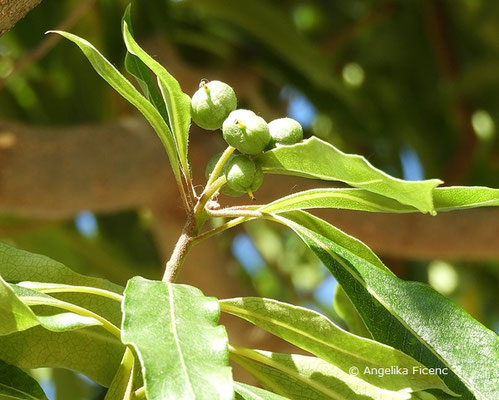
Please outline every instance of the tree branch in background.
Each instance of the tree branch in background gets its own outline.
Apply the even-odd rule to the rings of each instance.
[[[0,0],[0,36],[9,30],[33,8],[40,4],[41,0]]]
[[[98,213],[113,213],[121,210],[142,207],[166,210],[162,212],[162,218],[177,223],[184,220],[183,210],[177,196],[173,178],[159,140],[142,118],[128,118],[113,124],[67,128],[35,128],[23,125],[0,122],[0,212],[23,217],[58,220],[71,218],[81,210],[88,210]],[[486,260],[499,258],[499,210],[492,208],[443,213],[435,217],[415,214],[405,215],[377,214],[338,210],[321,210],[318,214],[340,228],[364,241],[380,254],[396,257],[423,259],[437,258],[471,260]],[[202,133],[193,127],[190,144],[190,153],[193,165],[194,181],[198,183],[204,182],[204,168],[210,156],[220,151],[222,144],[217,135]],[[283,195],[317,186],[318,182],[304,179],[297,182],[295,178],[267,175],[264,186],[258,193],[258,202],[267,202]],[[231,198],[222,198],[222,202],[228,205],[235,205]]]

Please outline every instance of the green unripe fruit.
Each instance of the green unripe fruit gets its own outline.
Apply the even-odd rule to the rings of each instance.
[[[207,180],[208,180],[215,166],[222,155],[222,153],[218,153],[213,157],[212,158],[208,163],[205,170],[205,176]],[[239,197],[245,193],[246,192],[235,191],[231,189],[226,183],[221,189],[220,191],[225,194],[234,197]],[[226,167],[227,169],[227,163],[222,171],[225,176]],[[232,159],[235,155],[231,155],[228,160],[228,162]]]
[[[274,147],[278,144],[281,145],[291,145],[300,142],[303,138],[303,131],[302,127],[296,120],[289,118],[281,118],[272,121],[268,124],[269,130],[271,136],[270,147]]]
[[[258,116],[251,111],[239,109],[231,112],[223,124],[222,130],[225,141],[230,145],[234,147],[242,153],[249,155],[256,155],[260,153],[266,148],[270,141],[270,135],[268,126],[264,119]]]
[[[240,195],[247,193],[252,197],[253,192],[259,189],[263,181],[263,172],[260,166],[250,159],[243,155],[237,155],[228,161],[225,170],[225,175],[227,179],[227,188]]]
[[[202,81],[200,87],[192,97],[191,102],[191,116],[196,125],[207,130],[215,130],[220,128],[229,114],[237,108],[237,99],[234,90],[228,85],[219,81],[211,81],[206,83]]]

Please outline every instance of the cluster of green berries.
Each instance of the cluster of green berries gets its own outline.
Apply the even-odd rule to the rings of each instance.
[[[277,119],[267,124],[265,120],[249,110],[237,109],[237,99],[234,90],[228,85],[219,81],[202,81],[199,88],[193,96],[191,102],[191,115],[194,122],[199,126],[207,130],[214,130],[222,128],[223,139],[241,153],[230,157],[225,166],[223,172],[227,180],[226,185],[222,187],[221,191],[228,195],[237,197],[247,193],[252,197],[252,193],[260,187],[263,181],[263,173],[261,167],[255,160],[256,156],[279,145],[289,145],[297,143],[303,139],[303,131],[301,125],[296,121],[290,118],[283,118]],[[217,155],[208,163],[206,171],[208,177],[211,173],[221,155]]]

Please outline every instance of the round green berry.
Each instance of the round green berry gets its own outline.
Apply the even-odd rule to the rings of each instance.
[[[258,116],[253,111],[239,109],[231,112],[223,124],[222,130],[225,141],[230,145],[234,147],[242,153],[249,155],[256,155],[262,152],[266,147],[270,141],[270,135],[268,126],[264,119]]]
[[[213,81],[207,82],[202,81],[199,88],[193,96],[191,100],[191,116],[193,121],[199,126],[207,130],[215,130],[220,128],[229,114],[237,108],[237,99],[234,91],[228,84],[218,81]]]
[[[227,189],[229,189],[238,195],[241,195],[247,193],[252,197],[253,192],[259,189],[263,181],[263,172],[259,164],[256,164],[254,161],[243,155],[236,155],[227,162],[225,170],[225,175],[227,179]]]
[[[270,147],[274,147],[278,144],[281,145],[291,145],[297,143],[303,139],[303,131],[302,127],[296,120],[289,118],[281,118],[271,121],[268,125],[269,131],[271,136]]]
[[[208,163],[205,170],[205,176],[207,180],[208,180],[218,161],[219,160],[223,153],[219,153],[212,157],[212,158]],[[245,193],[246,192],[234,191],[233,189],[229,188],[227,184],[225,184],[221,189],[220,191],[225,194],[234,197],[239,197]],[[225,175],[227,164],[226,164],[223,169],[222,173]],[[228,160],[228,162],[232,159],[235,155],[231,155]]]

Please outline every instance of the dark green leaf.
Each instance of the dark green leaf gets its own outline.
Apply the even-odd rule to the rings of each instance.
[[[424,213],[435,213],[432,194],[434,188],[443,182],[437,179],[422,181],[406,181],[392,177],[371,165],[365,158],[358,155],[345,154],[330,144],[315,137],[313,137],[300,143],[289,146],[281,146],[264,153],[259,158],[265,173],[270,173],[294,175],[331,181],[341,181],[351,186],[364,189],[396,200],[401,203],[414,207]]]
[[[16,367],[8,364],[0,360],[0,399],[25,400],[47,400],[47,398],[37,381],[23,371]]]
[[[138,277],[130,279],[125,290],[123,305],[122,339],[124,343],[133,346],[140,359],[148,400],[160,400],[186,398],[207,399],[233,399],[232,371],[228,366],[228,346],[225,328],[217,325],[219,314],[219,307],[216,299],[203,296],[200,290],[191,286],[148,280]]]
[[[371,340],[372,336],[371,335],[351,301],[346,294],[342,287],[338,284],[335,290],[335,294],[333,304],[336,312],[345,322],[350,332],[363,337],[370,338]]]
[[[499,364],[499,338],[464,311],[426,285],[415,282],[406,282],[399,279],[390,272],[368,262],[362,255],[356,254],[333,242],[337,229],[331,227],[332,237],[328,237],[323,225],[321,234],[313,231],[286,217],[276,216],[275,218],[295,231],[316,254],[337,279],[349,296],[375,340],[390,345],[403,351],[430,368],[449,368],[449,374],[444,377],[444,382],[454,391],[461,394],[463,399],[472,399],[473,395],[480,400],[486,400],[494,397],[495,389],[491,382],[499,382],[499,373],[495,366]]]

